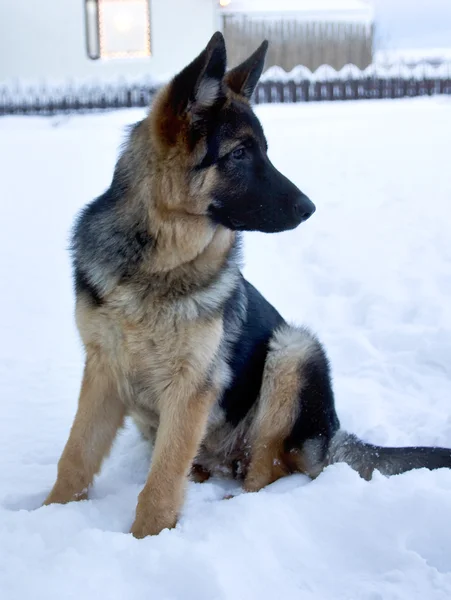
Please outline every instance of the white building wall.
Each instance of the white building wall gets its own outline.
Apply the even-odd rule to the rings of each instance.
[[[217,0],[150,0],[151,38],[151,57],[143,58],[92,60],[87,56],[84,5],[84,0],[0,0],[0,81],[15,79],[38,81],[62,81],[73,78],[80,79],[114,78],[120,76],[152,75],[159,79],[172,75],[185,65],[201,51],[218,26]]]

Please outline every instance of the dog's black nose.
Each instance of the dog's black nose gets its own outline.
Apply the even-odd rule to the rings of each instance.
[[[296,218],[298,219],[300,223],[305,221],[312,216],[316,209],[316,208],[312,201],[306,196],[303,194],[299,196],[294,206],[294,210]]]

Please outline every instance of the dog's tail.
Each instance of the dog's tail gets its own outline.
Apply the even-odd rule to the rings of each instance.
[[[383,447],[366,443],[353,434],[352,435],[340,429],[333,437],[330,443],[326,460],[328,465],[340,462],[345,462],[355,470],[364,478],[369,480],[376,469],[386,476],[399,474],[413,469],[424,468],[431,470],[442,468],[451,468],[451,449],[436,447]]]

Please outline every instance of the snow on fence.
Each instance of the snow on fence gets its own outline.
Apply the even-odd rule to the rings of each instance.
[[[434,67],[424,62],[411,67],[401,63],[386,68],[376,64],[372,64],[362,71],[354,65],[346,65],[338,71],[327,65],[323,65],[313,72],[303,66],[297,66],[288,73],[279,67],[272,67],[263,74],[254,97],[255,103],[265,103],[370,99],[409,97],[442,94],[451,94],[451,60]]]
[[[373,64],[362,71],[354,65],[347,65],[338,71],[327,65],[322,66],[312,73],[307,67],[298,66],[288,73],[279,67],[272,67],[264,73],[254,95],[254,103],[275,103],[386,98],[395,98],[442,94],[451,94],[451,61],[435,67],[425,63],[410,67],[400,64],[386,68]],[[117,82],[77,83],[54,85],[0,84],[0,115],[21,114],[39,114],[43,115],[148,106],[160,84],[150,80],[132,81],[121,80]]]
[[[101,82],[35,86],[31,84],[0,85],[0,115],[23,114],[32,114],[51,115],[61,113],[84,112],[108,110],[121,108],[144,107],[149,105],[155,93],[159,86],[152,82],[144,80],[140,82],[132,82],[122,81],[106,83]]]

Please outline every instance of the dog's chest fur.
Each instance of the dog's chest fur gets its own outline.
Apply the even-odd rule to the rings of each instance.
[[[180,315],[177,304],[164,304],[149,296],[145,302],[136,303],[132,290],[118,290],[109,300],[105,308],[101,307],[87,310],[85,304],[79,313],[78,322],[85,343],[99,345],[108,362],[121,374],[120,380],[127,380],[130,390],[121,390],[121,396],[131,409],[136,403],[147,405],[157,403],[157,398],[165,396],[165,390],[179,380],[183,380],[186,386],[200,384],[214,360],[222,333],[222,318],[213,316],[202,318],[187,319]]]
[[[194,400],[197,392],[207,385],[213,387],[217,394],[217,401],[211,410],[203,454],[211,454],[205,450],[210,447],[220,454],[229,454],[242,434],[226,423],[224,413],[219,404],[222,393],[230,381],[231,373],[227,363],[223,311],[224,302],[234,288],[238,270],[225,270],[211,284],[190,294],[163,297],[153,291],[151,285],[145,292],[141,286],[126,284],[116,287],[102,306],[92,306],[83,295],[77,301],[77,323],[85,345],[94,345],[100,348],[121,387],[119,392],[128,412],[134,419],[144,436],[153,441],[158,427],[160,410],[163,402],[179,402],[181,398],[192,396]]]

